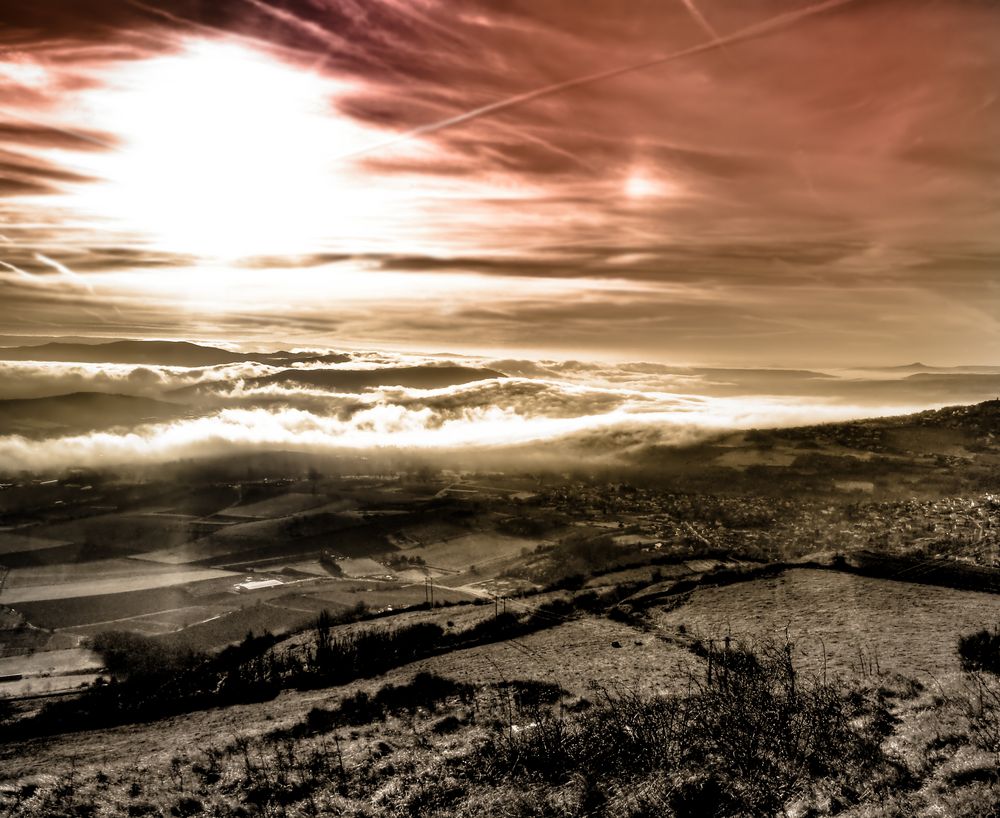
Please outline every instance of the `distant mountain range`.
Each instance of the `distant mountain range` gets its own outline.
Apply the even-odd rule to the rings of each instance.
[[[160,341],[125,340],[103,343],[51,342],[37,345],[0,348],[0,360],[138,364],[191,367],[200,367],[247,362],[254,362],[282,366],[298,362],[341,363],[349,361],[351,357],[339,353],[327,354],[279,352],[269,353],[242,353],[181,341]]]
[[[197,397],[231,388],[236,385],[227,381],[216,381],[174,390],[167,396],[174,401],[113,393],[79,392],[43,397],[0,400],[0,435],[20,435],[32,437],[72,434],[117,427],[134,427],[143,423],[169,420],[201,414],[203,407],[197,407]],[[414,366],[410,367],[390,367],[366,370],[308,369],[286,369],[269,376],[248,381],[248,385],[264,386],[270,384],[321,388],[333,392],[356,392],[380,386],[397,386],[432,389],[504,376],[495,370],[455,366]]]
[[[876,372],[907,372],[919,374],[925,373],[974,374],[1000,374],[1000,366],[976,365],[965,365],[945,367],[928,365],[918,362],[905,365],[884,367],[866,367],[862,370]]]

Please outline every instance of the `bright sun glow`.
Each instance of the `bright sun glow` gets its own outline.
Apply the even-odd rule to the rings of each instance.
[[[671,191],[671,186],[662,181],[655,178],[643,171],[633,171],[625,180],[623,187],[625,195],[631,199],[640,199],[668,195]]]
[[[337,157],[385,138],[337,114],[333,106],[344,85],[241,46],[201,41],[190,45],[184,52],[135,64],[109,77],[110,87],[93,92],[86,100],[93,112],[93,120],[120,138],[120,150],[76,158],[105,183],[87,185],[77,192],[77,200],[92,214],[141,233],[162,249],[224,259],[266,253],[299,253],[315,249],[323,237],[357,238],[368,230],[365,223],[377,203],[350,165]]]

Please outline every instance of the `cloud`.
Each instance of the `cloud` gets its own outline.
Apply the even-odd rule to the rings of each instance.
[[[509,454],[514,463],[518,449],[528,444],[539,445],[553,456],[571,462],[602,446],[610,462],[640,446],[689,444],[736,425],[759,425],[759,421],[792,423],[807,416],[815,420],[817,412],[792,405],[679,399],[671,405],[665,400],[657,410],[637,415],[621,408],[585,415],[563,416],[520,411],[510,406],[469,406],[444,410],[414,403],[409,406],[385,400],[362,404],[344,415],[321,414],[294,408],[227,408],[206,417],[142,426],[119,432],[102,432],[34,440],[19,436],[0,437],[0,460],[9,471],[62,469],[71,466],[131,466],[252,451],[289,450],[331,454],[342,452],[408,452],[450,457],[458,464],[479,453]],[[843,408],[825,411],[826,416],[843,416]],[[626,437],[631,443],[623,448],[621,443]]]
[[[273,378],[284,369],[252,362],[207,367],[19,362],[0,362],[0,399],[40,397],[83,391],[146,396],[175,402],[182,419],[152,423],[139,415],[128,421],[128,403],[122,403],[119,428],[74,434],[58,433],[43,415],[33,436],[0,436],[0,461],[10,470],[155,463],[253,451],[296,450],[335,454],[409,453],[452,465],[475,462],[515,467],[620,463],[655,446],[687,445],[733,429],[792,425],[907,412],[997,390],[1000,371],[894,370],[829,374],[806,371],[672,367],[664,364],[508,359],[491,362],[506,375],[429,389],[388,386],[400,364],[428,369],[488,363],[474,358],[404,355],[381,352],[357,352],[341,365],[302,364],[304,373],[373,372],[365,388],[345,392],[325,385],[325,377],[309,384]],[[30,425],[33,416],[20,409],[21,422]],[[59,399],[50,406],[58,416]]]
[[[527,4],[479,0],[458,11],[439,0],[417,4],[383,0],[221,0],[209,4],[178,0],[41,0],[0,9],[0,87],[6,98],[0,128],[0,231],[12,240],[3,261],[36,274],[38,253],[94,281],[96,301],[63,290],[0,282],[12,298],[8,330],[60,324],[70,331],[161,335],[183,323],[186,334],[216,325],[221,335],[416,347],[468,348],[471,337],[485,354],[609,355],[739,365],[853,363],[971,355],[984,364],[1000,350],[998,296],[991,282],[1000,251],[995,226],[1000,109],[995,89],[1000,13],[989,3],[817,3],[771,0],[693,8],[687,3],[636,3],[612,16],[597,4],[550,0]],[[174,138],[138,154],[136,122],[121,119],[122,100],[149,99],[164,111],[162,74],[186,65],[214,89],[220,47],[265,70],[240,74],[256,84],[246,96],[270,100],[267,78],[315,76],[309,110],[336,134],[320,152],[294,128],[250,170],[223,177],[247,207],[217,207],[212,172],[242,148],[239,140],[213,142],[213,128],[182,128],[184,152]],[[411,285],[360,305],[327,288],[306,305],[243,286],[238,308],[219,295],[182,299],[137,297],[139,275],[160,296],[177,271],[215,277],[204,259],[222,246],[234,271],[268,271],[290,293],[315,293],[316,274],[346,282],[368,281],[375,271],[411,278]],[[470,277],[499,279],[508,296],[427,301],[420,296],[432,280],[461,291]],[[280,228],[315,178],[337,195],[288,223],[309,229],[282,237]],[[758,29],[770,19],[802,21],[713,50],[705,40]],[[526,281],[567,281],[566,288],[514,297]],[[267,178],[292,180],[278,197],[259,193]],[[166,171],[129,189],[137,167]],[[272,101],[272,125],[290,113]]]
[[[30,398],[88,391],[140,395],[146,397],[162,397],[171,391],[196,384],[210,382],[220,379],[235,380],[256,377],[274,372],[274,368],[252,362],[216,367],[191,368],[118,364],[100,364],[16,361],[0,361],[0,400]]]

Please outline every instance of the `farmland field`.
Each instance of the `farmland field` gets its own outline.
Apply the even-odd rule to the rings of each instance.
[[[420,556],[430,567],[453,571],[466,571],[473,566],[479,567],[492,562],[498,562],[519,555],[524,548],[532,549],[537,545],[537,541],[488,532],[477,532],[462,535],[451,539],[412,549],[405,551],[408,557]]]
[[[93,672],[84,672],[64,675],[44,676],[31,676],[18,680],[0,683],[0,697],[18,697],[70,691],[91,685],[101,674]]]
[[[3,604],[12,605],[29,602],[104,595],[147,590],[236,575],[229,572],[212,569],[182,570],[111,575],[100,578],[96,575],[87,579],[48,583],[29,584],[23,577],[16,576],[17,572],[12,571],[12,580],[9,587],[4,590],[2,600]]]
[[[384,541],[384,537],[368,528],[363,517],[352,511],[329,513],[317,509],[283,517],[232,521],[206,536],[164,548],[152,549],[140,555],[142,559],[171,565],[217,560],[221,558],[246,559],[273,558],[319,551],[333,546],[344,553],[366,555],[375,551],[392,549]]]
[[[131,631],[149,635],[169,634],[230,612],[234,606],[213,605],[209,606],[192,605],[188,607],[159,611],[149,614],[143,614],[111,623],[102,623],[75,626],[67,629],[68,632],[84,637],[88,637],[110,629]]]
[[[69,541],[52,539],[40,537],[19,535],[4,531],[0,533],[0,555],[37,551],[69,545]]]
[[[372,582],[362,586],[355,586],[352,590],[348,584],[330,587],[308,596],[320,603],[351,607],[360,602],[365,603],[369,608],[377,610],[390,606],[396,608],[423,603],[426,599],[423,583],[411,585]],[[437,587],[434,592],[435,602],[468,601],[472,596],[467,592],[447,590]]]
[[[315,617],[311,614],[286,608],[272,602],[262,602],[225,613],[177,632],[165,633],[161,639],[197,650],[214,650],[242,640],[250,631],[259,635],[266,631],[281,633],[305,624]]]
[[[31,675],[68,673],[86,670],[99,670],[102,666],[100,658],[91,651],[81,648],[37,652],[28,656],[0,658],[0,676],[15,674]]]
[[[136,552],[179,544],[191,539],[191,529],[196,521],[194,517],[149,513],[116,513],[97,515],[74,520],[39,526],[31,529],[32,535],[99,546],[112,546]]]
[[[384,577],[392,573],[389,569],[370,558],[359,557],[361,558],[346,558],[336,562],[347,577],[366,577],[373,576]]]
[[[327,497],[320,495],[315,495],[292,492],[245,505],[236,506],[226,509],[224,513],[226,517],[265,518],[273,518],[286,516],[316,508],[327,503]]]
[[[278,570],[295,572],[322,577],[330,577],[330,572],[317,560],[304,560],[302,561],[291,561],[283,564],[279,564],[271,567]]]
[[[400,547],[406,547],[406,543],[428,544],[461,536],[467,533],[467,529],[455,524],[442,520],[427,520],[408,525],[399,530],[400,538]]]
[[[845,674],[855,671],[893,671],[923,679],[958,671],[956,648],[958,636],[1000,622],[1000,596],[854,575],[825,570],[793,569],[773,578],[759,579],[730,586],[695,590],[686,603],[671,611],[654,611],[655,624],[674,633],[681,624],[692,637],[720,639],[730,632],[734,638],[785,640],[786,627],[798,664],[809,671],[822,671],[825,654],[828,673]]]
[[[17,604],[17,610],[24,614],[31,623],[44,628],[63,628],[85,624],[116,622],[139,615],[185,607],[196,603],[187,587],[172,586],[138,591],[26,602]]]
[[[24,588],[35,586],[85,582],[91,580],[114,579],[128,580],[139,577],[176,574],[185,572],[190,569],[169,566],[129,558],[103,559],[71,564],[34,565],[12,569],[7,584],[7,588]]]

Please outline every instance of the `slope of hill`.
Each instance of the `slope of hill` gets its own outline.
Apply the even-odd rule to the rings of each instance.
[[[863,818],[932,814],[967,818],[995,814],[997,778],[991,728],[1000,709],[1000,683],[994,678],[964,672],[953,646],[955,629],[930,616],[917,634],[892,598],[895,584],[879,580],[875,603],[864,593],[854,598],[858,616],[879,618],[878,645],[853,644],[850,634],[836,634],[850,660],[841,671],[806,670],[799,643],[741,640],[777,578],[747,574],[741,583],[677,594],[665,609],[627,614],[613,604],[619,593],[560,595],[511,600],[516,612],[496,615],[491,604],[416,610],[374,620],[338,623],[328,617],[284,640],[253,635],[214,657],[198,656],[152,640],[107,634],[95,642],[110,672],[125,678],[67,699],[28,703],[41,716],[12,724],[0,747],[0,811],[9,816],[101,815],[456,816],[499,814],[548,817],[735,816],[790,814]],[[935,642],[936,673],[911,679],[878,668],[892,659],[884,650],[900,639],[904,655],[913,639]],[[813,594],[790,595],[788,616],[816,618]],[[718,616],[724,603],[727,639],[702,630],[699,617]],[[184,696],[198,713],[170,706]],[[962,606],[965,594],[955,590],[947,601]],[[834,572],[818,572],[818,581],[841,578]]]
[[[875,445],[878,451],[892,433],[927,431],[949,431],[961,437],[963,442],[974,443],[977,438],[1000,434],[1000,398],[969,405],[948,406],[907,415],[839,422],[755,432],[755,439],[759,441],[787,438],[799,440],[814,438],[820,441],[836,441],[846,445],[853,443],[855,447],[863,449]],[[940,453],[934,446],[929,446],[924,450],[917,450],[921,454]]]
[[[38,398],[0,400],[0,434],[47,435],[54,433],[81,432],[124,425],[133,426],[143,422],[175,418],[189,413],[189,408],[174,403],[136,396],[87,392]]]

